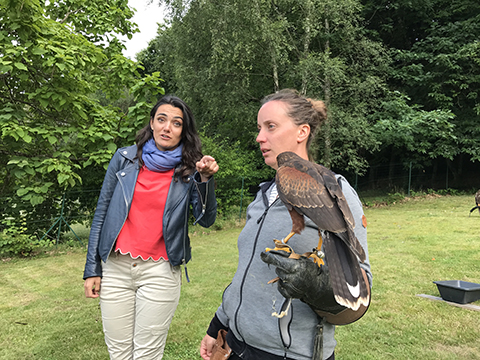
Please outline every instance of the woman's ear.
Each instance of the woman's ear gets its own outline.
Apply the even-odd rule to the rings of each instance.
[[[300,143],[308,140],[310,133],[310,126],[307,124],[301,124],[299,127],[297,142]]]

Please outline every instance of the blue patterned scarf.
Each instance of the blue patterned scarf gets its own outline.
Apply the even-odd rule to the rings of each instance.
[[[181,142],[178,147],[171,151],[162,151],[157,148],[153,137],[144,144],[142,151],[142,159],[145,165],[150,171],[161,172],[167,171],[177,166],[181,162],[182,158],[182,153],[183,145]]]

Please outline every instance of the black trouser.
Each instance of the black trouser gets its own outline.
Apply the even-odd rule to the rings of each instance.
[[[241,358],[234,353],[233,353],[229,359],[230,360],[242,360],[242,358]],[[334,360],[335,358],[334,352],[327,360]],[[253,360],[262,360],[260,359],[250,359]],[[279,357],[277,358],[281,359],[283,358]]]
[[[232,354],[229,360],[292,360],[291,358],[280,356],[275,355],[253,347],[249,346],[245,343],[239,340],[229,331],[226,336],[226,340],[228,344],[232,350]],[[334,353],[326,360],[334,360]],[[244,354],[244,357],[240,357],[235,353],[240,353]]]

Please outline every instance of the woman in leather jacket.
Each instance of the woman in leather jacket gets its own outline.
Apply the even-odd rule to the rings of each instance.
[[[218,170],[218,165],[212,156],[202,156],[201,145],[191,110],[182,100],[174,96],[163,96],[151,110],[149,123],[137,133],[136,145],[119,149],[110,161],[99,198],[91,229],[84,275],[84,289],[87,298],[100,297],[100,302],[105,339],[111,359],[162,359],[168,330],[180,297],[181,274],[180,265],[185,265],[192,258],[188,233],[188,221],[190,205],[197,223],[205,227],[213,225],[216,215],[216,202],[214,190],[213,176]]]

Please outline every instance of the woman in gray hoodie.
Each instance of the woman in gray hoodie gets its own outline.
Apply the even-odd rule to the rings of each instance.
[[[275,181],[262,183],[253,202],[248,206],[246,224],[238,239],[239,260],[237,270],[230,285],[224,290],[223,300],[214,317],[201,344],[201,357],[206,360],[217,359],[212,353],[219,330],[226,331],[226,344],[230,359],[264,360],[297,359],[305,360],[316,359],[334,359],[335,340],[334,335],[335,324],[346,324],[355,321],[364,314],[368,306],[362,306],[356,312],[335,303],[328,273],[328,263],[320,269],[311,260],[303,261],[303,266],[297,266],[298,260],[283,258],[275,254],[265,255],[265,248],[273,246],[273,239],[280,239],[292,230],[292,221],[288,210],[278,197]],[[277,157],[281,152],[290,151],[305,159],[309,160],[309,148],[317,130],[326,117],[326,110],[323,102],[305,98],[293,90],[283,90],[265,98],[258,114],[258,142],[266,164],[277,170]],[[355,220],[355,234],[366,253],[366,260],[359,265],[370,290],[372,278],[369,265],[366,232],[366,223],[361,203],[355,191],[341,175],[335,175]],[[288,243],[296,253],[302,254],[316,248],[318,241],[318,228],[309,218],[305,218],[305,229],[291,238]],[[287,274],[275,265],[293,262],[293,271]],[[280,318],[271,315],[283,311],[289,303],[288,315]],[[276,276],[281,277],[277,284],[268,284]],[[294,299],[290,303],[285,294]],[[312,278],[313,271],[316,275]]]

